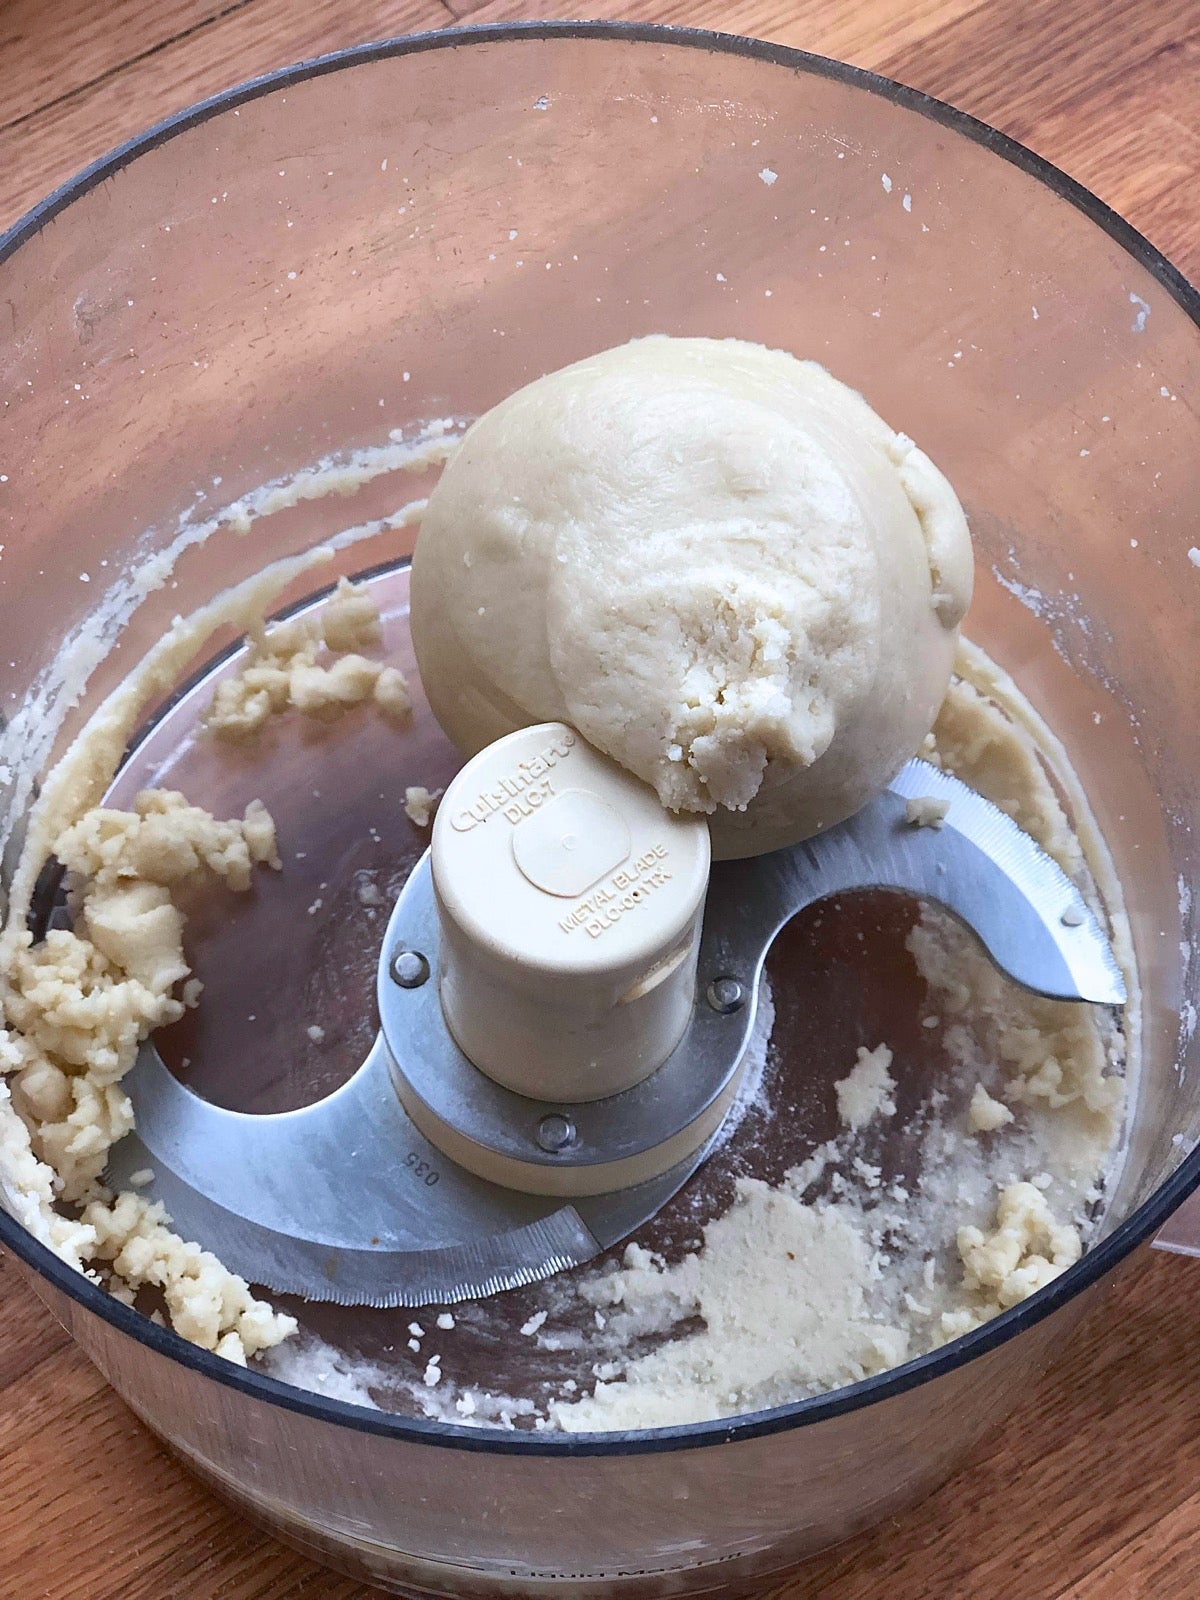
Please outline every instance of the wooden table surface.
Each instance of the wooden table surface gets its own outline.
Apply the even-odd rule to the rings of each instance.
[[[844,59],[910,83],[993,123],[1059,164],[1128,218],[1195,280],[1200,274],[1200,10],[1197,0],[630,0],[571,7],[548,0],[276,0],[0,0],[0,227],[92,158],[166,114],[241,79],[304,57],[368,39],[480,20],[597,15],[703,26],[754,35]],[[1145,1251],[1062,1367],[1043,1382],[957,1479],[913,1512],[800,1569],[775,1600],[1179,1600],[1200,1594],[1200,1263]],[[368,1600],[378,1592],[333,1576],[261,1534],[199,1487],[142,1429],[0,1258],[0,1600]]]

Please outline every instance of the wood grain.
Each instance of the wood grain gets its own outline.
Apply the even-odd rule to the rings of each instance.
[[[164,117],[237,82],[294,62],[359,42],[445,26],[453,19],[439,0],[375,0],[375,4],[348,4],[343,0],[241,0],[149,52],[136,55],[123,70],[87,79],[79,90],[57,98],[37,112],[0,127],[0,227],[94,159]],[[102,16],[105,0],[84,0],[83,12]],[[60,0],[40,0],[42,17],[60,9]]]
[[[91,159],[168,113],[248,75],[352,42],[449,23],[577,14],[696,25],[758,36],[851,60],[936,94],[1016,135],[1094,189],[1195,277],[1200,260],[1200,9],[1193,0],[690,0],[641,0],[571,8],[552,0],[307,0],[7,0],[0,10],[0,226]],[[773,1600],[1177,1600],[1200,1592],[1200,1263],[1142,1251],[1061,1367],[1042,1381],[966,1472],[919,1508],[801,1569]],[[200,1488],[134,1420],[0,1259],[0,1600],[369,1600],[376,1592],[333,1576],[253,1529]]]
[[[160,0],[150,9],[138,0],[111,0],[107,6],[83,5],[70,12],[70,26],[48,27],[45,0],[9,0],[0,11],[0,60],[4,65],[0,103],[0,126],[6,127],[50,104],[98,84],[104,77],[122,70],[133,60],[148,57],[173,40],[183,38],[218,15],[227,14],[249,2],[243,0]]]
[[[541,0],[486,0],[463,18],[472,23],[538,18],[617,18],[744,33],[868,68],[937,96],[1008,132],[1075,176],[1142,230],[1194,280],[1200,265],[1200,213],[1195,200],[1200,172],[1200,7],[1192,0],[872,0],[843,5],[834,0],[626,0],[618,4]]]

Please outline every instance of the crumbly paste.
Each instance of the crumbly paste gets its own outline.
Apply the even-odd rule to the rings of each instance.
[[[403,807],[407,816],[414,826],[423,829],[430,827],[440,799],[442,791],[432,791],[422,785],[406,786]]]
[[[163,1207],[133,1192],[112,1196],[101,1181],[112,1146],[133,1127],[132,1105],[120,1085],[144,1039],[199,1002],[201,986],[192,976],[183,949],[184,920],[171,892],[196,876],[210,874],[236,893],[250,889],[254,866],[280,867],[273,820],[260,802],[251,802],[241,820],[219,821],[175,792],[154,790],[139,794],[131,813],[93,804],[69,821],[72,808],[111,778],[114,747],[123,747],[130,719],[163,683],[167,663],[192,653],[198,626],[237,617],[252,643],[248,661],[220,688],[207,722],[214,737],[244,736],[290,704],[309,714],[332,716],[370,697],[387,716],[406,716],[412,705],[402,673],[356,653],[380,641],[380,618],[369,593],[343,581],[316,617],[265,628],[263,609],[298,568],[291,560],[210,608],[202,621],[180,622],[138,673],[115,693],[46,784],[31,834],[42,860],[53,854],[69,874],[73,927],[51,929],[36,946],[18,909],[28,906],[30,873],[19,868],[8,922],[0,939],[0,1070],[0,1174],[20,1221],[71,1264],[95,1277],[103,1262],[111,1291],[128,1300],[144,1286],[159,1290],[173,1327],[185,1337],[238,1363],[293,1334],[296,1320],[275,1311],[211,1253],[177,1236]],[[329,551],[300,558],[301,569],[329,558]],[[333,659],[328,665],[318,659],[322,645]]]
[[[308,717],[328,718],[370,699],[384,715],[402,721],[411,711],[411,695],[401,670],[360,653],[382,642],[379,613],[368,591],[343,579],[317,618],[300,617],[267,629],[260,618],[248,631],[249,655],[237,672],[219,684],[204,721],[210,733],[225,739],[246,738],[258,733],[269,718],[292,707]],[[322,648],[334,659],[321,661]]]
[[[536,1424],[576,1429],[651,1426],[731,1413],[852,1381],[964,1332],[1028,1295],[1079,1257],[1119,1127],[1126,1039],[1092,1009],[1039,1000],[1007,986],[950,919],[926,913],[909,941],[953,1050],[978,1083],[961,1127],[930,1124],[921,1194],[881,1193],[879,1176],[855,1144],[888,1106],[888,1049],[882,1042],[850,1071],[844,1135],[774,1188],[745,1179],[731,1210],[707,1228],[702,1248],[671,1267],[630,1244],[621,1263],[562,1291],[607,1307],[611,1355],[591,1395],[553,1400]],[[176,625],[99,710],[48,778],[33,809],[0,943],[0,1183],[18,1220],[75,1267],[103,1277],[121,1299],[153,1285],[179,1333],[237,1362],[281,1344],[296,1329],[207,1252],[175,1235],[161,1209],[136,1193],[109,1196],[99,1182],[108,1148],[129,1124],[120,1078],[142,1038],[200,998],[189,978],[172,886],[194,872],[213,873],[235,893],[276,860],[271,818],[253,805],[242,819],[218,821],[169,792],[141,796],[131,814],[97,808],[133,727],[222,623],[247,631],[253,648],[239,685],[209,716],[215,736],[239,735],[289,703],[324,714],[372,696],[384,711],[403,716],[408,698],[399,684],[378,693],[384,671],[341,670],[344,692],[311,674],[338,675],[319,658],[321,647],[346,661],[372,644],[374,626],[361,597],[342,587],[321,633],[264,631],[261,620],[276,593],[334,554],[330,545],[276,564]],[[956,678],[923,755],[963,778],[1013,815],[1108,912],[1116,949],[1130,979],[1129,1044],[1136,1041],[1137,997],[1118,885],[1060,744],[983,653],[961,645]],[[73,872],[76,925],[32,948],[25,922],[35,877],[52,852]],[[476,1400],[456,1385],[449,1357],[425,1401],[432,1414],[475,1421]],[[668,1339],[650,1356],[623,1360],[621,1346],[636,1329],[667,1331],[686,1316],[699,1316],[703,1332]],[[884,1257],[883,1230],[915,1239],[905,1271]],[[953,1240],[954,1270],[936,1258],[937,1228]],[[298,1353],[298,1382],[323,1365]],[[765,1254],[788,1263],[779,1276],[761,1270]],[[501,1418],[537,1409],[513,1399]]]

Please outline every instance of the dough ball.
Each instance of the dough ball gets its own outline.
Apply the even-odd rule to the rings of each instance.
[[[793,843],[855,812],[911,757],[934,720],[948,683],[959,621],[969,602],[973,570],[966,520],[951,487],[928,459],[818,364],[740,341],[655,336],[609,350],[530,383],[474,423],[431,496],[413,558],[411,627],[425,690],[440,724],[466,755],[533,721],[561,720],[652,786],[669,809],[709,814],[716,856],[750,856]]]

